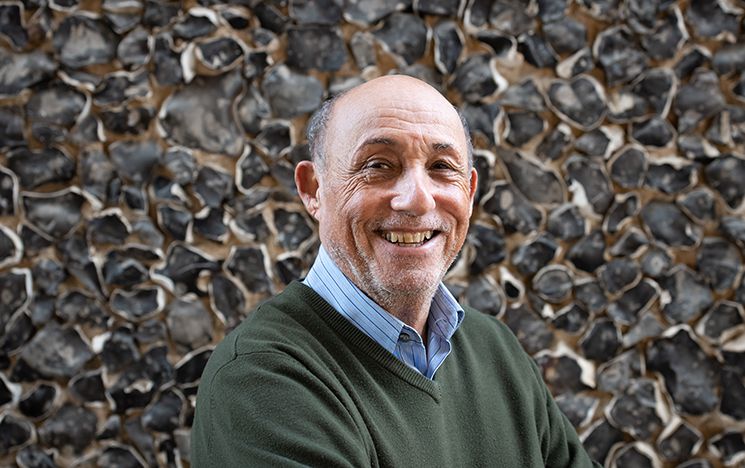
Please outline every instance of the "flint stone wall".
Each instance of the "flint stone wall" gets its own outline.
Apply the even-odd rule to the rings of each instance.
[[[649,0],[296,0],[217,2],[26,0],[0,3],[0,466],[186,466],[189,460],[189,434],[199,376],[212,348],[259,302],[306,272],[318,246],[316,229],[294,193],[293,165],[309,156],[303,135],[306,119],[326,97],[373,77],[392,72],[411,74],[432,83],[459,106],[471,126],[480,183],[469,239],[446,281],[460,299],[506,322],[539,364],[559,404],[577,428],[590,454],[610,467],[743,466],[745,455],[745,327],[743,274],[745,171],[745,45],[742,41],[745,2]]]

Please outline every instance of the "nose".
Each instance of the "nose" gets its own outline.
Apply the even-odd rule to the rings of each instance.
[[[431,184],[431,180],[425,170],[420,168],[405,170],[398,179],[394,187],[394,195],[391,201],[391,208],[396,211],[401,211],[418,216],[427,213],[435,208],[435,201],[433,195],[433,188]]]

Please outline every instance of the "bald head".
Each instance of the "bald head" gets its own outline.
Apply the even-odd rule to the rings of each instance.
[[[330,131],[336,129],[338,121],[348,120],[359,106],[380,105],[387,101],[394,103],[402,99],[418,99],[420,105],[425,105],[443,112],[452,114],[457,119],[462,130],[465,141],[469,168],[473,166],[473,149],[467,122],[455,106],[451,105],[441,93],[425,82],[415,78],[404,75],[387,75],[366,82],[326,100],[310,119],[307,126],[307,138],[312,159],[320,168],[324,168],[328,150],[328,139]]]

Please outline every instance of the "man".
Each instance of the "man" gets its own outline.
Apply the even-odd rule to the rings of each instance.
[[[308,212],[318,221],[322,248],[306,280],[290,284],[281,294],[263,304],[215,350],[201,380],[193,429],[192,458],[195,466],[320,466],[325,467],[410,466],[500,466],[505,467],[588,466],[592,464],[567,419],[561,414],[542,381],[539,370],[506,327],[493,318],[472,309],[460,307],[440,281],[465,241],[477,182],[467,133],[455,109],[433,87],[406,76],[385,76],[360,85],[323,107],[308,126],[312,160],[299,163],[295,175],[297,189]]]

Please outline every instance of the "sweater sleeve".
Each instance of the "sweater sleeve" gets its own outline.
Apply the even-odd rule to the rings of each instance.
[[[282,467],[307,466],[346,467],[371,465],[371,459],[360,436],[355,421],[331,389],[310,372],[299,361],[279,352],[259,352],[238,356],[222,365],[200,389],[192,437],[192,462],[195,467],[263,466]]]
[[[543,457],[545,466],[556,467],[570,467],[574,468],[587,467],[602,467],[598,463],[590,459],[571,423],[561,411],[543,381],[540,371],[534,361],[531,360],[532,367],[545,398],[546,416],[542,444]]]

